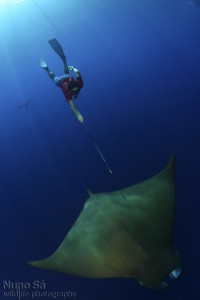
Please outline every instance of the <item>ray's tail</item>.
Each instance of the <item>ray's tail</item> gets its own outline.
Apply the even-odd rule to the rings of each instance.
[[[93,136],[86,125],[85,125],[84,121],[82,124],[89,137],[94,145],[102,160],[111,174],[112,174],[112,171],[103,155],[100,149],[99,150],[99,146],[97,145],[95,140]]]

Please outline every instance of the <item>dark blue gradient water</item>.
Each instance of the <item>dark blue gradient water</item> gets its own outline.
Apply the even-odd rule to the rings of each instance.
[[[86,300],[120,300],[124,299],[145,300],[183,300],[200,298],[199,232],[200,224],[199,217],[200,119],[199,115],[200,85],[200,8],[197,1],[175,0],[123,0],[70,0],[41,0],[7,1],[0,1],[0,194],[1,198],[0,215],[1,244],[0,249],[0,269],[1,299],[65,299],[72,299],[70,292],[76,292],[75,299]],[[174,238],[175,247],[181,252],[186,268],[186,272],[182,280],[170,290],[162,293],[143,288],[131,279],[92,279],[80,278],[30,267],[26,261],[47,257],[56,249],[79,214],[88,195],[81,183],[81,176],[93,192],[112,191],[141,181],[159,172],[166,164],[172,152],[176,154],[177,211]],[[73,65],[80,69],[84,80],[84,85],[76,104],[113,171],[112,176],[107,170],[86,133],[69,108],[60,89],[55,86],[37,63],[39,57],[45,58],[50,68],[58,75],[62,75],[63,71],[62,61],[50,47],[47,41],[54,37],[58,38],[66,53],[69,65]],[[19,289],[25,294],[5,294],[11,290],[11,283],[27,284]],[[35,289],[47,294],[34,294],[33,281],[45,283],[45,289],[39,288]],[[30,99],[29,110],[16,108],[26,99]]]

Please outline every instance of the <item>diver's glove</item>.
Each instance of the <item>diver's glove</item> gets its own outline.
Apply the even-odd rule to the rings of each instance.
[[[68,66],[68,70],[71,71],[75,70],[74,69],[74,67],[72,66]]]
[[[80,72],[79,71],[78,69],[73,67],[73,70],[76,74]]]
[[[70,71],[74,71],[75,73],[79,73],[79,70],[76,68],[72,66],[68,66],[68,70]]]

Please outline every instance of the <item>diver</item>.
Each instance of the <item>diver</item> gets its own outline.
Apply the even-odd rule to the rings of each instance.
[[[62,48],[58,41],[55,38],[51,40],[50,39],[49,43],[55,51],[61,58],[63,62],[64,66],[64,75],[57,77],[53,72],[49,70],[48,66],[45,60],[41,59],[39,59],[39,63],[40,67],[44,69],[57,86],[61,88],[70,107],[73,112],[77,118],[82,124],[84,120],[83,117],[77,109],[74,104],[73,100],[77,98],[80,91],[83,86],[83,81],[79,70],[76,68],[72,66],[68,66],[66,57]],[[76,77],[75,79],[71,76],[69,74],[70,70],[74,72]]]
[[[100,156],[110,173],[112,173],[111,169],[107,163],[102,153],[93,136],[86,125],[83,117],[80,113],[76,108],[74,104],[73,100],[77,98],[80,91],[83,86],[83,81],[81,76],[80,71],[72,66],[68,66],[66,57],[62,48],[62,47],[58,41],[54,38],[48,41],[51,46],[55,52],[59,55],[63,62],[64,66],[64,75],[57,77],[53,72],[49,70],[47,63],[42,59],[39,60],[39,64],[41,68],[42,68],[47,72],[49,76],[54,82],[57,86],[61,88],[70,107],[80,123],[81,123]],[[73,77],[69,75],[70,70],[71,71],[75,71],[76,78]]]

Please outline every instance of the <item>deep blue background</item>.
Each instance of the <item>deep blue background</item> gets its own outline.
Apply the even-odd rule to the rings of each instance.
[[[1,299],[4,299],[2,284],[4,280],[16,282],[31,282],[35,280],[44,280],[48,291],[77,291],[76,299],[92,300],[113,299],[155,300],[159,299],[182,300],[200,298],[199,250],[199,236],[200,222],[199,218],[200,120],[199,114],[200,84],[200,7],[188,0],[95,0],[25,0],[19,3],[11,1],[0,1],[0,189],[1,193],[0,220],[1,240],[0,255],[0,269]],[[27,261],[47,257],[56,249],[79,214],[87,196],[80,179],[81,175],[93,192],[112,191],[136,183],[158,173],[166,164],[172,152],[176,154],[177,182],[177,212],[174,239],[175,246],[181,253],[185,264],[186,272],[182,280],[169,291],[162,293],[143,288],[134,281],[126,279],[102,280],[80,278],[34,268],[27,265]],[[69,65],[73,65],[81,70],[84,81],[84,87],[76,104],[97,141],[113,171],[113,175],[109,174],[81,125],[71,112],[61,92],[37,65],[37,59],[44,56],[49,66],[57,75],[62,75],[63,69],[61,60],[52,50],[47,41],[55,36],[62,45],[67,55]],[[28,111],[16,107],[26,99],[31,99]]]

